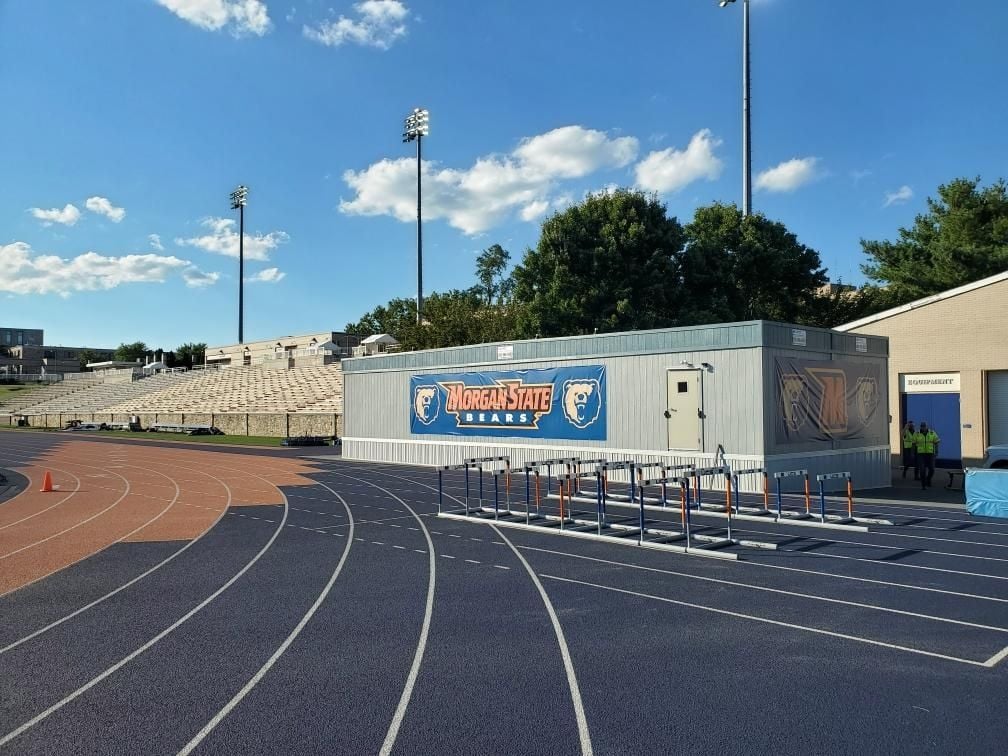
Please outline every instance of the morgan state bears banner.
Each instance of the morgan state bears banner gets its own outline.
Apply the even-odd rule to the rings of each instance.
[[[776,443],[789,444],[817,441],[876,439],[883,443],[887,440],[887,408],[882,401],[883,382],[885,378],[880,365],[833,361],[813,361],[797,359],[777,358],[775,362],[776,392]]]
[[[607,438],[606,411],[606,371],[604,366],[580,366],[565,368],[507,371],[413,375],[410,382],[411,432],[415,434],[510,437],[545,439],[602,440]]]

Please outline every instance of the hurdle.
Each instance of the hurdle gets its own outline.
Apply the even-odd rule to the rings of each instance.
[[[671,465],[664,462],[646,462],[644,463],[635,463],[635,469],[638,475],[638,489],[643,478],[643,472],[650,469],[658,469],[660,474],[655,480],[660,481],[665,478],[666,483],[659,483],[661,493],[660,500],[662,507],[668,507],[668,485],[683,475],[669,477],[671,472],[681,472],[686,474],[686,476],[692,475],[696,468],[694,464],[687,464]]]
[[[726,465],[711,467],[694,469],[693,477],[697,512],[704,509],[704,505],[702,501],[702,479],[705,477],[711,477],[719,475],[725,476],[726,480],[726,509],[731,510],[731,477],[730,468]]]

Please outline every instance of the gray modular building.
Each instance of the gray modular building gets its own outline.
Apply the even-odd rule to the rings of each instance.
[[[769,472],[806,469],[812,474],[850,471],[856,488],[890,486],[889,413],[887,370],[888,339],[764,321],[500,343],[355,358],[343,361],[345,401],[343,454],[350,459],[420,465],[455,464],[468,457],[509,456],[514,467],[546,458],[567,457],[621,459],[705,466],[726,463],[736,470],[764,466]],[[752,475],[739,481],[747,491],[762,488],[762,476]]]

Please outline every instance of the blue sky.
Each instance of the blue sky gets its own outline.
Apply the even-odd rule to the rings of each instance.
[[[415,105],[430,109],[431,134],[425,141],[425,289],[468,286],[478,250],[499,242],[517,257],[536,240],[542,218],[593,191],[620,184],[659,192],[671,212],[686,222],[698,204],[741,201],[741,6],[720,9],[715,0],[665,2],[385,0],[89,0],[85,3],[0,1],[0,165],[0,325],[45,328],[47,343],[103,346],[138,340],[169,349],[185,341],[234,342],[237,329],[237,230],[227,196],[239,182],[250,187],[246,221],[246,340],[336,328],[393,296],[415,295],[414,147],[401,143],[402,120]],[[833,278],[859,282],[860,238],[891,238],[919,212],[940,182],[980,174],[986,183],[1008,173],[1003,41],[1008,6],[996,0],[956,4],[938,0],[752,1],[754,208],[787,225],[820,253]]]

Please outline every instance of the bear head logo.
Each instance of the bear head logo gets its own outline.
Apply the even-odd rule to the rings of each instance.
[[[440,407],[440,393],[436,386],[428,386],[417,386],[414,391],[413,404],[414,412],[417,420],[424,425],[429,425],[437,419]]]
[[[601,409],[600,382],[596,379],[583,379],[564,381],[562,398],[564,415],[568,421],[577,428],[582,429],[589,427],[598,419]]]

